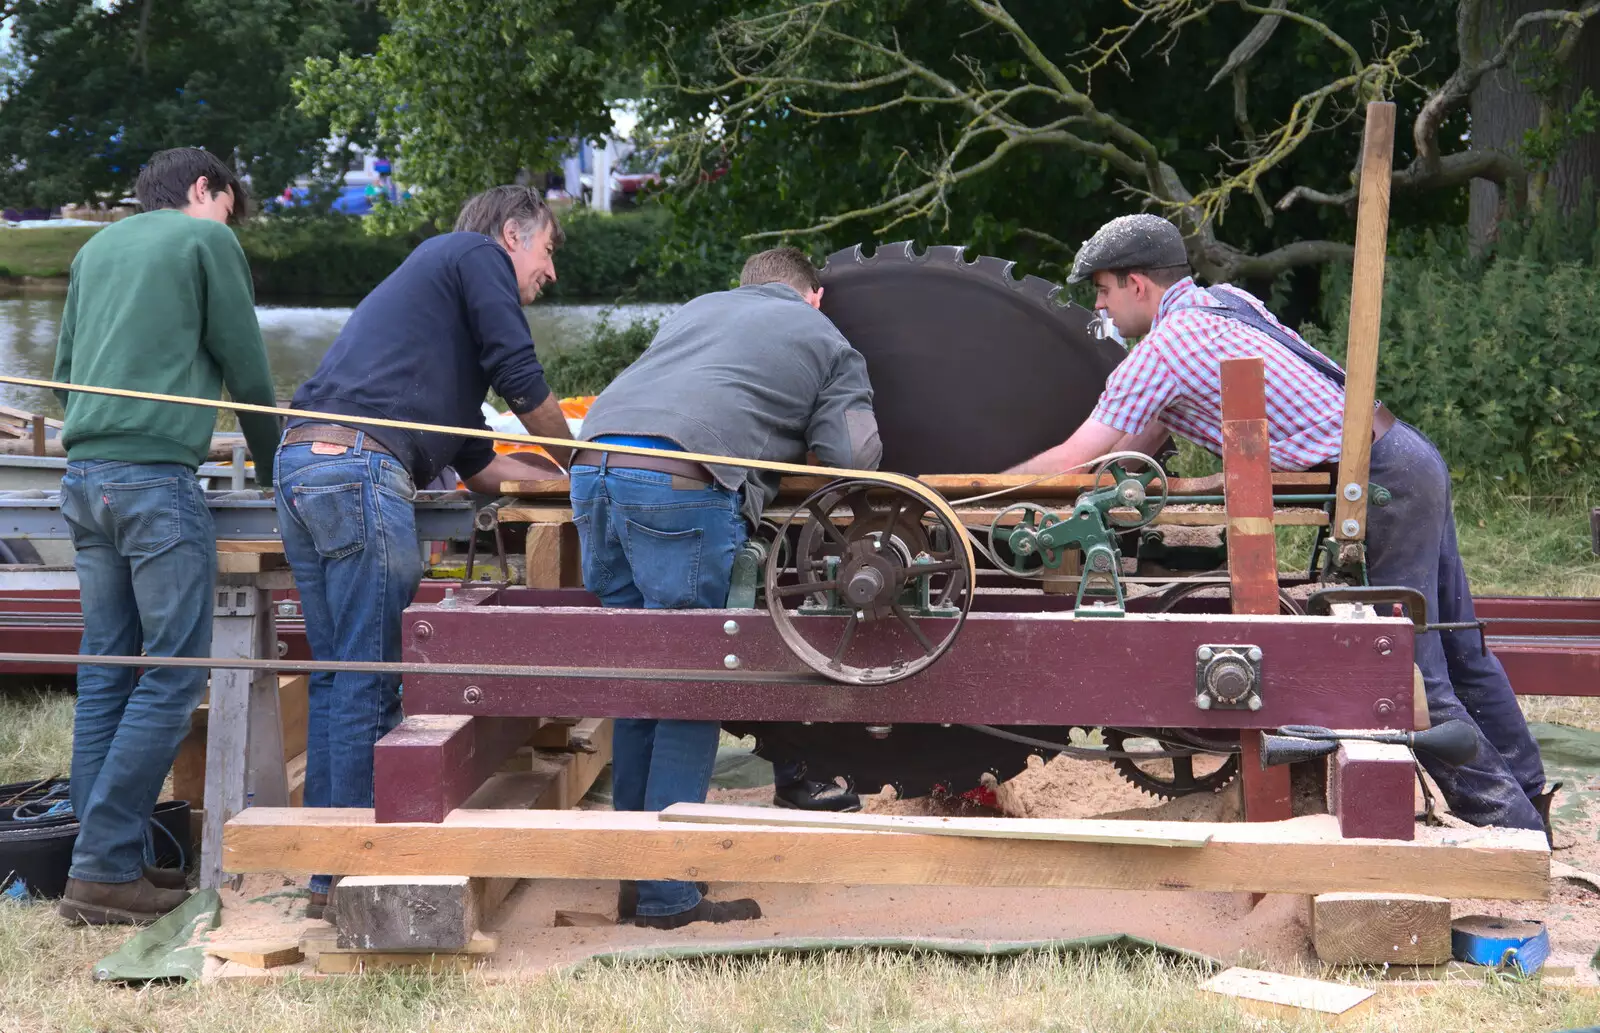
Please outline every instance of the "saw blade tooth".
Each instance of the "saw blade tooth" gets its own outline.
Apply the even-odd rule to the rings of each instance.
[[[859,243],[836,251],[827,256],[818,275],[826,275],[831,272],[838,272],[852,265],[859,265],[869,261],[863,252],[863,245]]]
[[[927,248],[922,257],[922,261],[933,262],[954,266],[967,265],[964,259],[965,247],[958,245],[935,245]]]
[[[1021,291],[1053,309],[1066,308],[1070,303],[1064,295],[1064,288],[1046,279],[1029,274],[1021,280]]]

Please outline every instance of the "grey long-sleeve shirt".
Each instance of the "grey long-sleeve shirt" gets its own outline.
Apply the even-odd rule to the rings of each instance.
[[[666,438],[687,451],[782,462],[802,463],[809,449],[824,465],[875,470],[882,455],[865,361],[826,317],[808,305],[792,287],[774,283],[703,295],[689,302],[663,322],[648,349],[600,394],[583,420],[582,438],[587,441],[603,435],[646,435]],[[744,512],[753,526],[777,492],[778,475],[717,465],[711,470],[721,485],[733,490],[745,488]]]

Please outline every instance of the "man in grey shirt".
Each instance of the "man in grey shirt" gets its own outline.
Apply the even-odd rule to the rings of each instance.
[[[811,452],[827,466],[875,470],[882,454],[864,360],[819,310],[822,292],[816,269],[802,251],[782,247],[750,257],[741,274],[739,289],[697,297],[665,321],[646,352],[602,392],[583,421],[583,440],[795,463]],[[777,491],[778,476],[722,465],[709,467],[668,456],[613,456],[582,449],[572,458],[571,504],[582,544],[584,585],[608,607],[714,608],[725,606],[735,556]],[[717,722],[619,719],[614,728],[614,803],[617,810],[658,811],[675,802],[703,802],[712,772],[719,732]],[[727,922],[761,917],[755,900],[709,901],[692,882],[651,881],[623,887],[618,918],[649,927],[676,928],[694,921]],[[852,796],[834,788],[832,804]]]

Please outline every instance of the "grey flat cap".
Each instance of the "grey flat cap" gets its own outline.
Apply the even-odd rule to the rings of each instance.
[[[1150,269],[1187,265],[1189,261],[1181,232],[1168,221],[1154,214],[1143,213],[1118,217],[1104,224],[1078,251],[1067,283],[1076,284],[1103,270]]]

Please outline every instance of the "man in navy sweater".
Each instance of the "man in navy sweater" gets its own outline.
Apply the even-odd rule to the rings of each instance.
[[[400,661],[401,618],[424,573],[413,510],[416,486],[430,484],[446,466],[454,469],[473,490],[496,495],[503,480],[526,479],[533,464],[547,476],[554,472],[530,457],[496,455],[489,440],[339,423],[340,414],[487,430],[480,408],[493,387],[530,434],[567,439],[570,429],[547,386],[522,309],[556,276],[552,257],[564,234],[536,190],[504,185],[477,195],[464,205],[453,231],[428,240],[358,305],[315,373],[294,395],[294,408],[329,414],[327,421],[291,420],[279,448],[277,507],[285,550],[301,599],[311,653],[316,660]],[[305,797],[307,807],[372,807],[374,745],[400,720],[399,676],[321,672],[311,676]],[[312,878],[312,915],[321,915],[331,880],[323,874]]]

